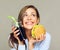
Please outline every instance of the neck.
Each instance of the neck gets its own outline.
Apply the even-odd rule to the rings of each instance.
[[[28,41],[31,37],[31,30],[25,30],[27,38],[28,38]]]

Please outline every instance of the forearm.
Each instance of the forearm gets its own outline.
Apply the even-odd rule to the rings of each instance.
[[[33,44],[29,43],[28,50],[33,50],[34,46]]]
[[[18,44],[20,45],[24,45],[23,41],[20,41],[20,39],[18,39]]]
[[[25,43],[24,45],[23,41],[18,40],[18,50],[25,50]]]

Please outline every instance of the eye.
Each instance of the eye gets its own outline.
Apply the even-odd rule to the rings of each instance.
[[[24,17],[29,16],[27,14],[23,14]]]
[[[26,13],[25,16],[28,16]]]
[[[33,14],[31,15],[35,17],[37,15]]]

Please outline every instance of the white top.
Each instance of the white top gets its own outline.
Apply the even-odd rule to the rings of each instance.
[[[50,42],[51,42],[51,38],[50,34],[46,32],[46,36],[45,40],[42,41],[34,44],[34,46],[33,50],[49,50]],[[25,42],[27,46],[26,48],[25,45],[20,45],[18,46],[18,50],[28,50],[28,39],[26,39]],[[17,50],[15,48],[11,48],[11,50]]]

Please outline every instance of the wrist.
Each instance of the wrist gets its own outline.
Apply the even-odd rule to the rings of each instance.
[[[35,46],[31,43],[29,43],[29,50],[32,50],[34,47]]]
[[[18,40],[18,44],[21,45],[23,45],[23,41]]]

